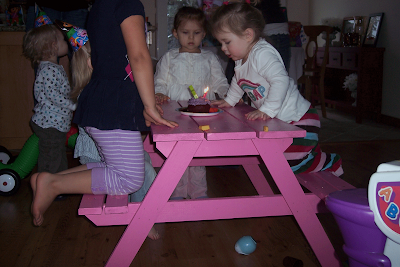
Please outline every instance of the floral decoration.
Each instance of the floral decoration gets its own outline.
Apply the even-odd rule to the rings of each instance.
[[[357,99],[357,87],[358,77],[357,73],[353,73],[347,76],[346,76],[344,81],[343,86],[344,89],[348,89],[351,93],[351,97],[355,99]],[[356,100],[353,104],[355,106],[356,104]]]
[[[336,33],[341,31],[342,23],[343,25],[343,20],[339,18],[325,18],[321,20],[321,24],[329,26],[333,28],[333,33]]]

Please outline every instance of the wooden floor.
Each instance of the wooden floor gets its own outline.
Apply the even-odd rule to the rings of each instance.
[[[158,241],[146,240],[131,265],[136,267],[161,266],[203,267],[208,266],[230,267],[235,266],[265,267],[272,266],[282,267],[285,256],[295,257],[302,260],[306,267],[320,266],[292,216],[279,217],[190,222],[157,224],[156,227],[163,237]],[[64,200],[54,202],[45,215],[44,226],[34,227],[31,222],[30,208],[32,196],[28,178],[22,179],[22,186],[14,196],[0,198],[0,266],[8,267],[13,266],[33,267],[58,266],[103,266],[109,257],[125,228],[124,226],[110,227],[97,227],[84,217],[76,215],[81,196],[73,195]],[[369,179],[380,163],[400,159],[400,140],[396,141],[378,141],[351,143],[340,143],[322,144],[322,149],[328,152],[336,152],[342,156],[345,173],[342,178],[357,187],[367,187]],[[246,195],[254,195],[255,191],[241,167],[211,167],[206,169],[210,197]],[[331,214],[323,214],[319,217],[341,260],[347,260],[341,248],[343,241],[338,228]],[[235,242],[244,235],[251,235],[257,242],[257,250],[248,256],[241,255],[235,252],[234,247]],[[71,166],[78,164],[76,160],[70,160]]]

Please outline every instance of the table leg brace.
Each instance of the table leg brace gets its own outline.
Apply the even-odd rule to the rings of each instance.
[[[137,253],[155,222],[159,214],[168,200],[181,177],[189,164],[202,141],[178,141],[175,145],[156,178],[132,220],[126,229],[105,266],[129,266]]]

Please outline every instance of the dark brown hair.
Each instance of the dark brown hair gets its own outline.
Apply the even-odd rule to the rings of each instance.
[[[205,32],[206,30],[207,32],[207,21],[204,12],[200,9],[188,6],[183,6],[185,7],[180,8],[175,16],[174,21],[174,29],[177,30],[180,25],[184,22],[188,21],[189,20],[198,22]]]
[[[241,3],[234,3],[226,5],[223,5],[216,10],[213,14],[211,20],[211,31],[214,37],[216,33],[223,32],[225,29],[230,31],[236,35],[242,36],[245,30],[249,28],[253,29],[254,33],[254,41],[258,41],[259,37],[263,37],[263,31],[265,23],[262,13],[257,9],[249,4],[240,2]]]

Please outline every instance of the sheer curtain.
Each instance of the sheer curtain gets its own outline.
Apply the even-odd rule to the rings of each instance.
[[[175,15],[179,9],[184,6],[190,6],[199,7],[203,0],[156,0],[156,9],[157,31],[157,60],[167,51],[172,48],[178,47],[179,44],[173,35],[172,36],[173,23]]]

